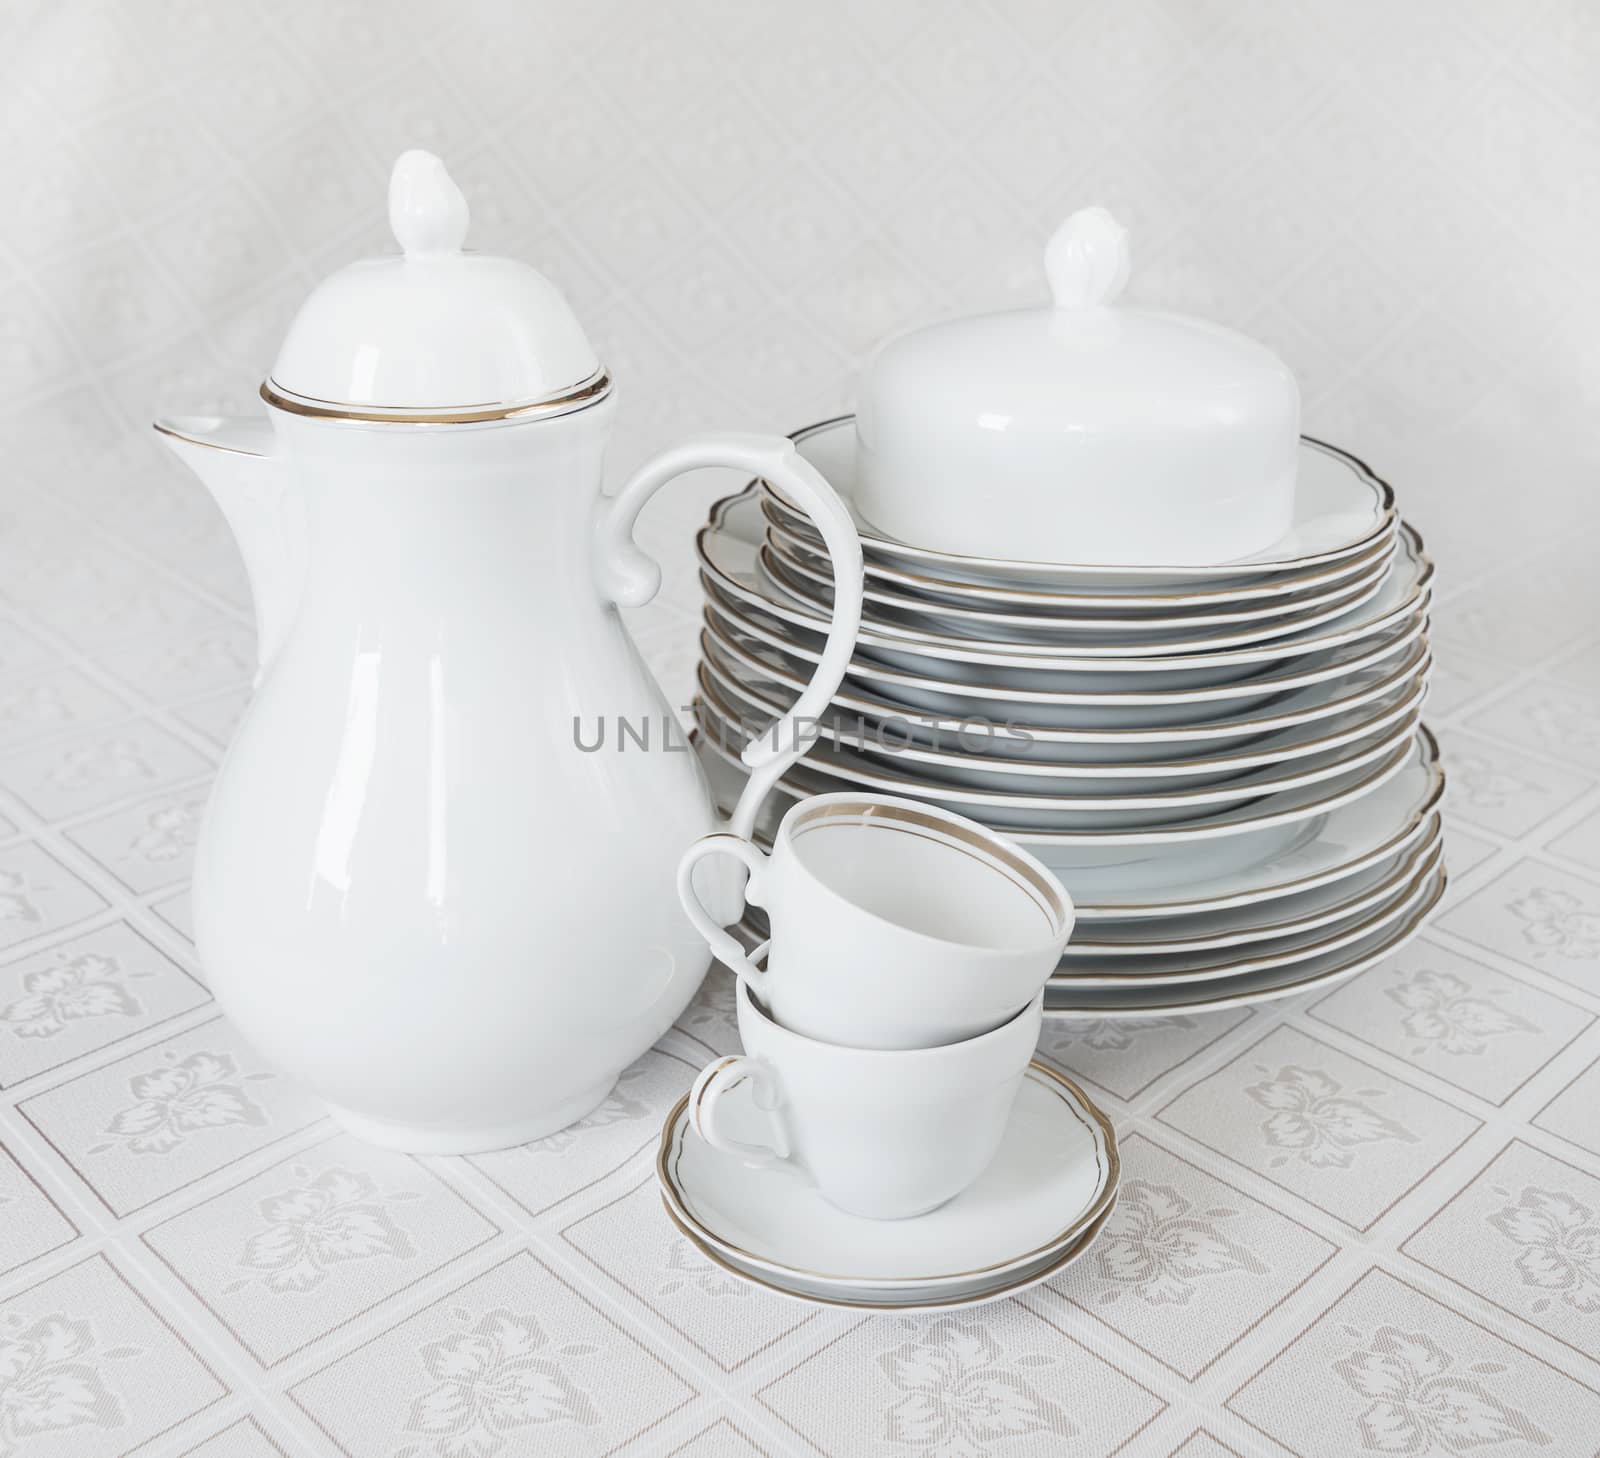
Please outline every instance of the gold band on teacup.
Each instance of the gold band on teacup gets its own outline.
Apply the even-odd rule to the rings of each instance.
[[[861,800],[806,807],[797,813],[790,827],[790,835],[797,835],[801,830],[831,822],[858,823],[898,822],[915,830],[935,832],[941,841],[956,841],[979,852],[987,861],[997,861],[1031,889],[1042,910],[1058,925],[1066,924],[1069,913],[1061,898],[1060,889],[1001,839],[978,834],[964,825],[951,823],[940,816],[871,800]]]

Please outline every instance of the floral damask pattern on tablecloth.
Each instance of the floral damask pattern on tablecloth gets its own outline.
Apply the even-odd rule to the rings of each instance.
[[[146,6],[71,0],[0,9],[0,79],[14,132],[0,284],[0,1442],[5,1458],[874,1458],[1556,1458],[1592,1453],[1600,1426],[1600,1332],[1593,1261],[1600,1196],[1600,633],[1595,623],[1594,230],[1573,225],[1574,182],[1600,174],[1592,73],[1600,20],[1582,0],[1516,7],[1303,6],[954,0],[944,5],[605,4]],[[1445,751],[1447,895],[1418,942],[1341,985],[1249,1011],[1050,1024],[1039,1051],[1111,1113],[1123,1144],[1124,1193],[1099,1242],[1037,1289],[975,1311],[871,1316],[792,1303],[736,1280],[664,1217],[652,1170],[662,1119],[707,1060],[739,1049],[731,975],[720,968],[602,1108],[573,1131],[473,1159],[414,1159],[361,1146],[235,1035],[208,998],[188,890],[201,806],[259,672],[249,584],[222,516],[148,428],[158,413],[257,413],[259,383],[310,280],[386,243],[370,205],[391,157],[417,144],[446,154],[474,208],[472,247],[527,258],[564,288],[620,387],[610,484],[662,446],[707,427],[788,429],[844,410],[869,350],[904,325],[1043,298],[1038,243],[1070,208],[1103,201],[1134,230],[1140,303],[1218,318],[1280,351],[1301,381],[1306,428],[1373,461],[1436,558],[1428,719]],[[666,491],[639,526],[665,587],[626,622],[676,704],[693,692],[697,528],[734,479],[714,472]]]

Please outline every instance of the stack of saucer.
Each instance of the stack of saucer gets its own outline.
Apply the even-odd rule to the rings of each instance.
[[[1085,567],[959,556],[889,540],[858,517],[853,421],[845,417],[798,433],[797,446],[857,514],[869,585],[855,661],[811,752],[780,781],[774,815],[792,798],[851,787],[918,798],[1004,831],[1050,866],[1074,892],[1080,928],[1047,992],[1047,1011],[1139,1016],[1260,1001],[1357,972],[1408,938],[1441,894],[1438,748],[1419,720],[1432,664],[1427,635],[1432,566],[1416,533],[1399,520],[1390,488],[1349,455],[1315,441],[1302,442],[1295,522],[1278,545],[1225,567]],[[827,619],[828,583],[808,528],[772,489],[759,482],[717,505],[697,541],[705,599],[696,713],[700,757],[726,804],[742,783],[739,750],[792,701],[817,660]]]

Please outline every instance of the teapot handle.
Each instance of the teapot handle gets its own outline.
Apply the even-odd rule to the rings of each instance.
[[[800,507],[816,526],[826,546],[833,572],[833,615],[819,663],[803,692],[784,716],[746,746],[741,757],[751,773],[729,823],[734,834],[748,839],[761,804],[776,781],[806,750],[815,721],[824,713],[848,669],[861,623],[863,563],[860,541],[848,512],[821,474],[799,455],[793,442],[783,437],[728,432],[697,438],[670,448],[643,466],[604,507],[599,525],[598,564],[602,590],[622,608],[647,604],[660,588],[660,566],[634,543],[632,532],[645,502],[666,482],[688,471],[711,467],[731,467],[764,478]]]

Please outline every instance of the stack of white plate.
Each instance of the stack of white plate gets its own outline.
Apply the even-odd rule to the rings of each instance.
[[[1078,925],[1046,1000],[1055,1014],[1137,1016],[1235,1005],[1288,994],[1356,973],[1409,938],[1441,893],[1438,750],[1419,720],[1431,666],[1427,634],[1432,566],[1416,533],[1400,520],[1390,488],[1343,451],[1303,442],[1295,526],[1275,545],[1250,559],[1206,567],[1093,567],[956,556],[891,540],[857,517],[868,574],[863,626],[850,672],[811,751],[780,783],[769,826],[795,796],[854,787],[926,800],[1006,832],[1058,871],[1077,903]],[[721,798],[730,803],[742,782],[739,750],[794,701],[820,654],[831,599],[827,560],[807,519],[763,482],[719,503],[697,541],[706,598],[696,715],[698,748]],[[853,507],[855,434],[848,416],[797,433],[798,448]]]

